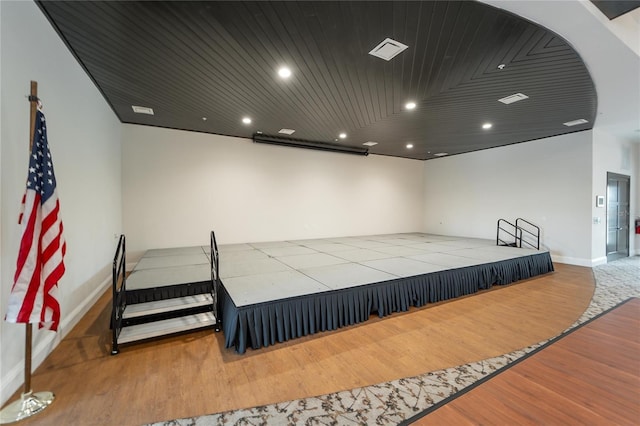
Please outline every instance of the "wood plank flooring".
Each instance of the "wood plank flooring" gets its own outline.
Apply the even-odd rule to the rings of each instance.
[[[295,340],[239,355],[224,346],[224,334],[205,331],[124,347],[119,355],[110,357],[110,290],[105,294],[35,372],[32,379],[34,391],[49,390],[56,394],[56,400],[46,411],[20,424],[28,425],[136,425],[169,419],[194,416],[318,395],[398,379],[503,354],[555,336],[572,324],[586,309],[595,289],[591,268],[557,264],[556,272],[452,301],[440,303],[379,319],[375,317],[362,324]],[[19,397],[18,392],[9,402]]]
[[[633,299],[550,345],[413,423],[417,425],[474,425],[483,424],[554,425],[636,425],[640,423],[640,299]]]

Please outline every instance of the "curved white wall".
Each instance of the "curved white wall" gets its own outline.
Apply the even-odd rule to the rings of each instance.
[[[425,161],[425,228],[426,232],[496,239],[496,221],[502,217],[513,223],[518,216],[527,219],[542,228],[542,244],[550,250],[555,261],[591,266],[591,192],[592,135],[591,130],[498,148],[438,159]]]

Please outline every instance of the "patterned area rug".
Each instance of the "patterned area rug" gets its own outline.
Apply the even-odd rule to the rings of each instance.
[[[178,419],[152,424],[152,426],[199,426],[222,425],[394,425],[405,420],[462,390],[468,386],[531,352],[549,340],[545,340],[529,347],[496,357],[380,384],[314,397],[191,418]],[[640,256],[635,256],[593,268],[596,284],[593,299],[585,312],[566,332],[631,297],[640,297]]]

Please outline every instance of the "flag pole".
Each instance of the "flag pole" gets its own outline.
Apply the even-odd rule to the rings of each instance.
[[[55,398],[54,393],[47,391],[33,393],[31,386],[32,352],[32,323],[26,323],[25,338],[25,360],[24,383],[23,392],[20,399],[8,405],[0,411],[0,424],[13,423],[32,416],[42,411],[50,405]],[[38,105],[37,88],[37,81],[31,81],[30,86],[30,94],[29,98],[30,106],[30,127],[29,152],[31,152],[34,136],[36,117]]]

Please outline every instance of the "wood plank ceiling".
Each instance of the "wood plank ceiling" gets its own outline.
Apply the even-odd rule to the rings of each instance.
[[[441,152],[453,155],[592,128],[596,112],[596,92],[590,76],[579,55],[560,36],[512,14],[473,1],[234,1],[228,2],[154,1],[40,1],[38,5],[97,86],[122,122],[250,138],[256,131],[275,136],[281,128],[295,129],[294,138],[335,144],[340,132],[348,134],[339,144],[357,147],[368,141],[378,142],[369,153],[426,160]],[[410,47],[388,62],[367,54],[387,36]],[[530,98],[506,106],[497,100],[518,92]],[[276,74],[279,66],[287,65],[294,73],[285,81]],[[134,114],[132,104],[153,108],[155,115]],[[589,122],[569,128],[562,123],[582,118]],[[409,100],[418,104],[414,111],[404,108]],[[242,124],[242,117],[251,117],[251,125]],[[491,129],[482,129],[483,123],[493,123]]]

